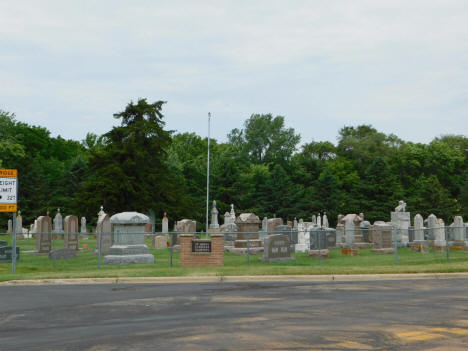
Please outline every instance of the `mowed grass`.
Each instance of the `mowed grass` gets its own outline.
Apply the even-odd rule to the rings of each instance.
[[[350,257],[342,255],[340,249],[330,250],[330,258],[319,260],[300,253],[293,254],[297,261],[278,263],[265,263],[257,261],[262,255],[250,255],[250,265],[247,264],[247,255],[225,254],[223,267],[179,267],[179,253],[173,253],[173,267],[170,266],[170,254],[169,249],[154,250],[151,246],[151,239],[147,239],[147,244],[155,258],[155,264],[136,264],[124,266],[103,265],[98,270],[98,258],[94,253],[96,246],[96,239],[80,239],[80,250],[77,254],[77,258],[64,260],[57,260],[55,269],[52,260],[45,254],[40,255],[24,252],[35,250],[35,239],[22,240],[17,242],[21,249],[20,259],[17,263],[16,275],[11,273],[11,263],[0,263],[0,281],[19,279],[73,278],[122,277],[153,277],[210,275],[221,276],[244,275],[294,275],[359,274],[412,273],[459,272],[468,272],[468,252],[450,251],[450,262],[447,261],[445,252],[416,253],[407,248],[398,249],[398,264],[394,265],[394,254],[373,254],[370,249],[362,249],[359,256]],[[63,240],[56,240],[56,248],[63,248]],[[11,238],[0,236],[0,240],[6,240],[11,242]],[[82,248],[85,243],[88,249]]]

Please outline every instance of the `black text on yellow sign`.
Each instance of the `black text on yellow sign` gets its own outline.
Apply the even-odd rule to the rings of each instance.
[[[17,178],[18,176],[18,171],[15,169],[0,169],[0,177],[6,177]]]
[[[17,204],[0,204],[0,212],[17,212]]]

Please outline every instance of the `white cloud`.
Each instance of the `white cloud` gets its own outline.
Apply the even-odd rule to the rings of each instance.
[[[223,139],[230,129],[237,127],[252,113],[270,113],[286,115],[286,122],[303,135],[303,140],[320,139],[334,140],[339,128],[346,124],[369,123],[410,140],[428,141],[442,132],[468,134],[466,125],[468,85],[468,7],[466,1],[342,1],[161,1],[98,1],[63,2],[57,1],[0,2],[0,82],[0,107],[16,112],[18,119],[45,126],[55,134],[80,140],[89,131],[103,133],[116,123],[111,114],[122,110],[127,102],[138,97],[167,100],[165,111],[169,128],[206,135],[206,112],[213,112],[215,137]],[[422,135],[407,127],[428,122]]]

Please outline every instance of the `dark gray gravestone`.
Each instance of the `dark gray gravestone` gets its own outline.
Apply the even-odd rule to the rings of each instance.
[[[0,247],[7,246],[8,244],[8,242],[6,241],[0,241]]]
[[[336,248],[336,230],[334,229],[327,229],[326,235],[327,241],[326,239],[327,244],[327,248],[330,249]]]
[[[275,230],[274,234],[279,234],[286,235],[289,237],[290,243],[290,248],[291,252],[295,252],[295,246],[298,242],[298,234],[297,230],[293,231],[291,226],[287,225],[280,225],[275,228]]]
[[[413,242],[414,240],[415,235],[414,228],[413,226],[410,226],[408,230],[409,230],[409,242]]]
[[[0,262],[11,262],[12,260],[12,254],[13,248],[10,246],[4,246],[0,247]],[[16,247],[16,260],[18,261],[20,258],[20,248],[18,247]]]
[[[76,250],[71,248],[64,248],[53,251],[52,250],[49,254],[49,258],[52,259],[54,258],[54,253],[55,255],[55,259],[59,260],[64,259],[76,258]]]
[[[274,262],[289,261],[293,261],[296,259],[291,257],[290,242],[289,237],[286,235],[278,234],[266,236],[264,242],[264,257],[259,259],[259,261],[264,262]]]
[[[327,249],[328,247],[327,238],[326,236],[327,232],[325,229],[321,228],[313,228],[310,232],[310,250],[318,250]],[[336,242],[336,238],[335,236],[335,240]]]

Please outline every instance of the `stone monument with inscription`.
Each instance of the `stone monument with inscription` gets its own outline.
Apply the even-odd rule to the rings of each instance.
[[[411,212],[406,212],[406,204],[404,201],[400,201],[394,212],[391,212],[391,223],[393,227],[397,230],[397,243],[398,247],[404,247],[408,246],[409,242],[410,213]]]
[[[96,253],[100,245],[101,254],[105,255],[109,253],[109,250],[113,243],[113,238],[112,227],[110,221],[110,216],[104,212],[102,205],[101,209],[98,215],[98,220],[96,228],[97,236],[97,248]]]
[[[47,214],[46,216],[41,216],[37,218],[37,224],[36,228],[37,232],[36,235],[36,253],[49,253],[51,249],[51,239],[52,225],[52,221],[51,217]]]
[[[449,244],[451,244],[450,248],[453,250],[463,251],[467,251],[468,249],[468,241],[467,241],[465,236],[466,234],[466,230],[465,225],[461,216],[455,216],[452,228],[453,232],[453,241]]]
[[[112,227],[112,231],[114,235],[114,242],[109,251],[109,255],[105,256],[104,263],[109,264],[124,265],[134,263],[154,263],[154,256],[149,254],[149,250],[145,243],[145,226],[150,220],[148,216],[137,212],[124,212],[113,215],[110,219]]]
[[[238,216],[235,222],[238,232],[237,237],[234,243],[234,248],[230,249],[230,252],[238,254],[245,254],[249,251],[251,255],[263,251],[263,245],[260,239],[258,234],[259,230],[259,226],[261,222],[258,216],[253,213],[243,213]]]
[[[264,257],[259,259],[260,262],[271,262],[294,261],[296,258],[291,257],[291,253],[290,249],[291,245],[288,235],[276,234],[265,236],[264,245]]]
[[[411,245],[411,247],[412,251],[421,252],[427,252],[428,250],[428,246],[424,236],[424,222],[423,218],[420,214],[416,214],[414,218],[414,224],[413,228],[414,234],[414,239]]]
[[[69,215],[65,217],[64,233],[65,231],[64,238],[64,248],[68,248],[76,250],[79,250],[79,244],[78,221],[78,217],[73,215]]]
[[[394,250],[392,246],[392,241],[393,229],[392,225],[382,222],[374,222],[374,224],[369,228],[372,233],[374,247],[371,252],[387,254],[394,253]]]

